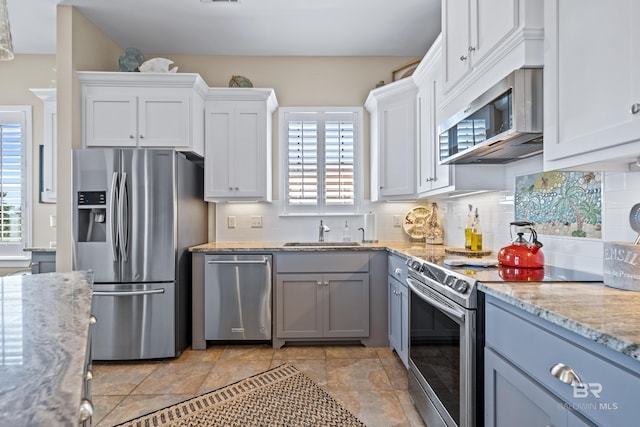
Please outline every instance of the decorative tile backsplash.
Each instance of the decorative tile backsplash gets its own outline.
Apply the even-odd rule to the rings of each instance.
[[[533,221],[538,234],[577,237],[602,238],[602,172],[552,171],[519,176],[515,176],[515,219]]]

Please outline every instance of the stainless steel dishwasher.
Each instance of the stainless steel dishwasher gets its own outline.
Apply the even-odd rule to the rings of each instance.
[[[204,292],[205,322],[204,331],[206,340],[271,340],[272,322],[271,306],[272,296],[272,256],[261,254],[212,254],[205,257],[205,281]]]

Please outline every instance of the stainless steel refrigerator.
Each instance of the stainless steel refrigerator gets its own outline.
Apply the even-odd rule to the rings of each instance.
[[[92,351],[94,360],[129,360],[177,357],[190,343],[191,319],[191,262],[188,247],[207,241],[207,207],[203,197],[203,169],[201,165],[188,159],[184,154],[170,150],[140,149],[82,149],[73,152],[73,212],[74,270],[93,270],[94,276],[92,311],[97,320],[92,333]]]

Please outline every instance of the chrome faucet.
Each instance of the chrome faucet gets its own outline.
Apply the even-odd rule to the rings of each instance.
[[[358,228],[358,230],[362,231],[362,243],[365,243],[365,229],[363,227],[359,227],[361,228]]]
[[[319,242],[324,242],[324,233],[330,231],[330,228],[327,226],[323,224],[323,220],[320,220],[319,233]]]

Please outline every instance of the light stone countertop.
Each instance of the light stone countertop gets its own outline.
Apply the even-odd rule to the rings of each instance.
[[[528,312],[639,361],[640,361],[640,292],[626,291],[608,287],[600,282],[510,282],[488,283],[480,282],[478,289]],[[417,242],[395,241],[381,241],[376,243],[369,243],[354,247],[283,247],[283,242],[208,243],[191,248],[192,251],[214,252],[212,251],[273,251],[364,250],[386,250],[401,256],[413,256],[433,262],[440,263],[444,260],[446,247],[442,245],[427,245]]]
[[[7,276],[0,278],[0,374],[0,426],[67,426],[78,425],[79,409],[82,397],[85,362],[89,336],[89,323],[92,293],[90,274],[78,272],[66,273],[52,273],[18,276]]]

